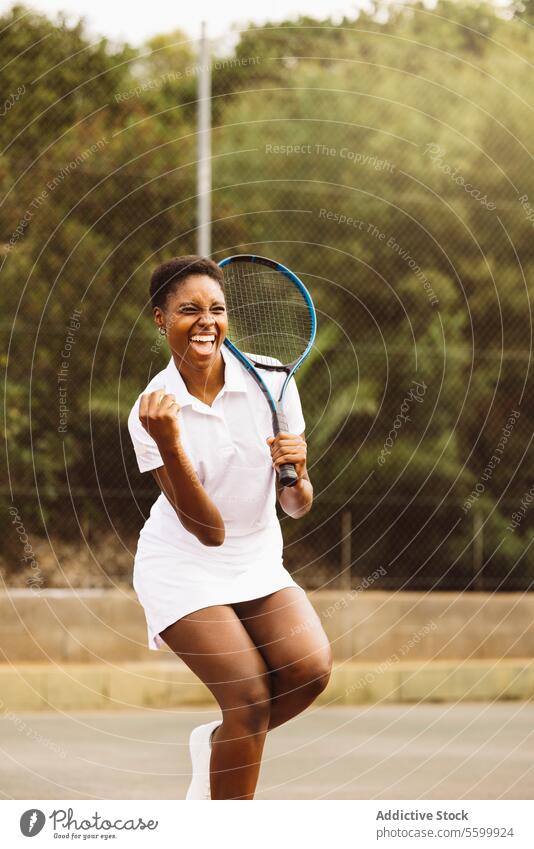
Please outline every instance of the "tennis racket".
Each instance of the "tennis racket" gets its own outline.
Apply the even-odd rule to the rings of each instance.
[[[283,397],[290,380],[311,350],[316,335],[316,313],[310,294],[299,278],[282,264],[264,257],[252,255],[235,255],[218,262],[224,273],[224,286],[229,325],[229,336],[224,341],[225,345],[247,370],[259,386],[271,410],[274,436],[289,429],[283,409]],[[286,376],[278,399],[273,399],[259,370],[284,372]],[[283,464],[278,471],[280,485],[286,487],[296,485],[298,478],[293,464]]]

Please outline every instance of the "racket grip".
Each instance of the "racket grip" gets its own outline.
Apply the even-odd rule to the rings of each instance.
[[[286,487],[290,487],[295,486],[298,480],[298,476],[296,471],[294,465],[290,464],[284,464],[279,467],[278,474],[280,486]]]
[[[295,467],[291,464],[282,464],[278,470],[278,477],[280,485],[284,487],[292,487],[298,482],[298,476]],[[276,405],[276,411],[273,415],[273,429],[276,436],[280,431],[288,432],[288,424],[283,410],[279,402]]]

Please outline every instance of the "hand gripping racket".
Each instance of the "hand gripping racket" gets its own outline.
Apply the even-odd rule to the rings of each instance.
[[[220,261],[219,266],[224,270],[224,287],[229,323],[229,337],[223,343],[242,364],[260,387],[271,410],[274,435],[289,429],[283,410],[283,397],[290,380],[311,350],[316,335],[316,313],[311,297],[305,286],[293,272],[278,262],[256,255],[235,255]],[[258,369],[285,373],[286,377],[278,399],[273,398]],[[278,471],[280,486],[294,486],[299,478],[293,464],[283,464]]]

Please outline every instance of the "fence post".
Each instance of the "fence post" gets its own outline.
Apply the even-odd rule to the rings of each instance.
[[[351,575],[352,553],[351,542],[352,520],[352,513],[350,508],[344,508],[341,514],[341,565],[340,588],[347,590],[351,590]]]
[[[483,534],[483,518],[482,511],[476,506],[473,511],[473,573],[474,577],[473,586],[474,591],[483,591],[483,559],[484,555]]]
[[[207,36],[206,21],[202,25],[199,55],[198,95],[197,116],[198,138],[197,195],[197,253],[201,256],[209,256],[211,252],[211,105],[211,71],[209,42]]]

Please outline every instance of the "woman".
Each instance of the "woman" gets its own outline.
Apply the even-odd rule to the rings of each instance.
[[[209,688],[222,710],[222,719],[197,727],[189,740],[194,772],[187,799],[253,799],[266,733],[304,710],[326,686],[331,670],[331,647],[310,601],[283,566],[281,529],[276,513],[275,471],[282,463],[294,463],[299,479],[295,486],[277,492],[284,513],[296,519],[310,511],[314,493],[307,473],[303,418],[295,382],[291,381],[284,406],[291,432],[272,437],[271,413],[256,383],[222,344],[228,330],[222,270],[210,259],[190,256],[173,258],[153,271],[150,288],[154,319],[160,333],[166,335],[172,356],[168,366],[153,378],[130,412],[129,427],[141,472],[151,470],[161,490],[140,535],[134,568],[134,587],[146,614],[150,649],[167,644]],[[275,398],[282,374],[265,372]]]

